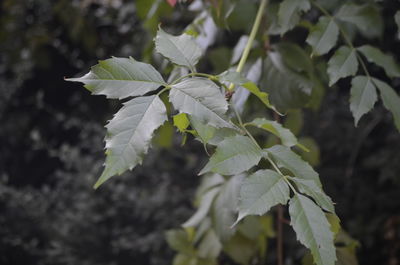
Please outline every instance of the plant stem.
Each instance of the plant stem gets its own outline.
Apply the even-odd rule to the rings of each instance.
[[[193,73],[190,73],[186,75],[180,77],[173,81],[170,85],[173,85],[177,83],[185,78],[194,76],[203,77],[213,80],[216,79],[214,75],[203,73],[191,72]]]
[[[251,31],[250,35],[244,50],[242,54],[241,58],[237,67],[236,72],[240,73],[242,71],[247,60],[255,38],[258,31],[262,16],[264,11],[267,4],[267,0],[261,0],[260,6],[259,6],[255,20],[253,25]],[[235,88],[233,83],[229,86],[228,90],[231,91]]]
[[[343,29],[337,22],[335,17],[331,15],[328,11],[316,2],[313,0],[310,2],[326,16],[332,20],[336,25],[338,27],[341,34],[345,42],[351,49],[356,51],[357,60],[358,60],[366,76],[370,77],[370,75],[369,71],[368,71],[364,61],[359,54],[344,30]]]

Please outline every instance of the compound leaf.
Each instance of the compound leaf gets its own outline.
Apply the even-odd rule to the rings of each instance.
[[[238,135],[236,136],[228,137],[218,144],[216,151],[211,157],[209,161],[199,174],[200,175],[211,171],[217,173],[224,175],[233,175],[241,173],[249,169],[260,161],[262,156],[262,153],[260,148],[252,142],[250,138],[245,136]]]
[[[348,76],[354,76],[358,69],[358,63],[357,58],[356,51],[346,46],[343,46],[336,50],[336,51],[333,55],[328,62],[328,67],[327,71],[329,76],[329,85],[331,86],[336,83],[339,79],[344,78]]]
[[[179,36],[174,36],[167,33],[160,28],[155,39],[155,48],[157,52],[158,52],[168,59],[174,64],[187,67],[193,71],[198,61],[202,54],[202,50],[195,41],[193,37],[185,33]]]
[[[136,61],[132,58],[117,58],[113,58],[101,61],[96,65],[92,67],[90,72],[82,77],[78,78],[70,78],[65,80],[70,81],[85,83],[85,87],[95,95],[106,95],[107,98],[114,98],[121,99],[132,96],[138,96],[143,95],[160,87],[165,85],[165,82],[159,72],[154,69],[154,67],[148,64]]]
[[[334,265],[336,260],[336,252],[333,239],[333,235],[326,217],[322,210],[310,199],[300,194],[295,194],[289,203],[289,212],[291,219],[291,224],[295,231],[298,239],[302,244],[311,250],[314,260],[317,265]]]
[[[320,17],[318,23],[312,27],[306,41],[309,44],[313,47],[313,53],[317,55],[322,55],[330,51],[335,45],[337,41],[339,34],[339,29],[336,23],[333,18],[329,18],[324,16]]]
[[[158,96],[154,95],[152,96],[135,98],[124,103],[124,105],[116,114],[106,127],[108,131],[106,139],[107,156],[105,164],[105,169],[94,187],[96,188],[114,175],[119,175],[126,171],[131,169],[142,162],[142,157],[148,150],[153,133],[160,126],[167,120],[166,109],[164,104]]]
[[[262,215],[269,211],[270,208],[278,204],[285,204],[289,199],[289,188],[283,177],[271,170],[259,170],[244,180],[240,188],[239,215],[236,223],[248,215]]]
[[[358,122],[363,115],[367,113],[372,109],[374,105],[377,100],[377,94],[376,89],[370,77],[364,76],[357,76],[352,80],[352,84],[350,94],[351,94],[350,101],[350,108],[352,113],[355,120],[355,124],[357,127]]]
[[[208,79],[204,78],[188,78],[179,83],[171,86],[172,87],[170,92],[169,99],[175,108],[179,110],[180,113],[186,113],[196,117],[203,123],[209,124],[215,127],[221,127],[236,128],[226,120],[224,115],[228,108],[227,102],[216,84]]]

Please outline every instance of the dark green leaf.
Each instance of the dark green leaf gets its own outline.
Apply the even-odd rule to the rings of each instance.
[[[350,108],[352,113],[355,120],[355,124],[357,127],[358,122],[362,116],[370,111],[373,107],[377,99],[377,94],[376,89],[370,77],[364,76],[356,76],[352,81],[351,93],[350,102]]]
[[[394,89],[384,82],[381,81],[377,79],[373,78],[373,82],[379,90],[385,108],[392,112],[395,124],[398,130],[400,131],[400,98],[396,92],[395,93]]]
[[[329,84],[331,86],[336,83],[339,79],[344,78],[348,76],[353,76],[357,73],[358,67],[358,63],[357,56],[355,50],[346,46],[340,47],[330,59],[328,63],[328,67],[327,71],[330,79]]]
[[[308,11],[311,7],[309,0],[284,0],[280,5],[278,13],[278,21],[281,27],[281,34],[282,34],[293,28],[299,23],[300,19],[301,13],[304,12]]]
[[[211,171],[217,173],[224,175],[233,175],[241,173],[249,169],[255,165],[260,161],[262,154],[260,148],[252,142],[250,138],[245,136],[238,135],[236,136],[226,138],[221,142],[217,146],[216,152],[212,156],[210,160],[206,166],[201,170],[200,175]]]
[[[278,204],[285,204],[289,199],[289,188],[283,177],[271,170],[259,170],[244,180],[240,188],[239,215],[236,223],[248,215],[262,215],[268,212],[270,208]]]
[[[116,98],[120,99],[132,96],[139,96],[156,89],[162,86],[166,85],[161,75],[151,65],[139,62],[131,58],[113,58],[98,62],[100,63],[92,67],[90,72],[81,78],[70,78],[65,80],[70,81],[82,82],[89,91],[96,95],[105,95],[109,98]]]
[[[322,55],[330,51],[336,44],[339,34],[339,29],[336,23],[333,18],[322,16],[324,17],[320,17],[318,22],[311,30],[307,38],[306,42],[313,47],[313,53],[317,55]]]
[[[183,34],[179,36],[174,36],[169,34],[165,32],[160,28],[157,33],[156,40],[155,38],[156,51],[158,52],[168,59],[173,63],[178,65],[187,67],[193,71],[198,61],[202,54],[202,49],[198,46],[193,37],[187,34]]]
[[[158,96],[152,96],[135,98],[125,103],[123,107],[119,110],[107,126],[108,134],[106,140],[107,156],[104,171],[95,185],[95,189],[114,175],[119,175],[126,171],[131,169],[142,162],[142,157],[147,151],[154,131],[164,123],[167,119],[165,106]]]
[[[311,250],[314,260],[317,265],[334,265],[336,260],[336,252],[333,240],[333,234],[330,229],[330,226],[323,211],[319,207],[315,205],[313,201],[300,194],[295,194],[289,203],[289,212],[291,219],[291,223],[296,233],[298,240],[304,245]]]
[[[375,47],[368,45],[364,45],[356,49],[358,50],[362,53],[369,62],[374,63],[383,68],[388,76],[392,78],[396,77],[400,77],[400,67],[395,61],[393,57],[393,56],[385,54],[379,49]]]

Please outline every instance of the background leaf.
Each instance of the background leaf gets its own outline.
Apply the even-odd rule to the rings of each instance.
[[[116,114],[106,127],[108,134],[106,140],[107,156],[104,171],[95,185],[95,189],[103,183],[114,175],[119,175],[126,171],[131,169],[142,162],[142,157],[147,151],[154,131],[164,123],[167,119],[165,106],[157,95],[152,96],[135,98],[123,104],[124,105]]]
[[[317,265],[334,265],[336,260],[336,252],[333,240],[333,234],[330,229],[330,226],[322,210],[306,197],[300,194],[295,194],[289,203],[289,212],[291,219],[291,224],[295,231],[298,239],[301,243],[311,250],[314,260]]]
[[[377,99],[376,89],[370,77],[364,76],[356,76],[352,81],[350,103],[350,108],[352,113],[355,120],[355,124],[357,127],[358,122],[362,116],[370,111],[373,107]]]
[[[106,95],[107,98],[113,98],[122,99],[131,96],[138,96],[143,95],[160,87],[166,85],[160,73],[155,70],[153,66],[143,63],[137,61],[132,58],[114,58],[116,57],[98,62],[100,63],[92,67],[90,72],[84,76],[79,78],[70,78],[65,80],[69,81],[82,82],[89,91],[96,95]]]

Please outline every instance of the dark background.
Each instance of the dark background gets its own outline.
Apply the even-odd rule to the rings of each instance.
[[[154,148],[145,160],[144,165],[120,177],[116,177],[94,192],[92,185],[101,172],[104,157],[103,140],[105,133],[104,124],[119,107],[119,103],[90,95],[80,84],[68,83],[62,79],[86,72],[99,59],[115,56],[132,56],[139,60],[145,56],[153,33],[141,21],[139,11],[144,1],[2,0],[0,4],[0,265],[59,264],[117,264],[170,264],[173,253],[164,241],[164,230],[179,226],[194,211],[190,203],[199,180],[195,173],[204,163],[203,147],[194,141],[181,148],[179,136],[175,138],[172,148]],[[314,138],[321,148],[321,163],[318,169],[326,191],[337,204],[337,212],[349,234],[361,243],[357,253],[361,264],[400,264],[397,256],[400,251],[400,158],[399,153],[400,135],[395,129],[391,116],[380,104],[355,128],[348,105],[349,84],[344,80],[337,88],[329,90],[319,112],[306,111],[303,134]],[[177,32],[193,19],[182,5],[172,11],[165,7],[167,16],[162,19],[164,25],[174,26]],[[387,21],[389,25],[380,44],[394,53],[400,51],[399,42],[393,37],[397,29]],[[394,1],[384,1],[384,14],[392,14],[398,6]],[[234,33],[226,33],[227,43],[238,40]],[[399,79],[391,83],[399,93]],[[377,76],[382,74],[379,69],[374,69]]]

